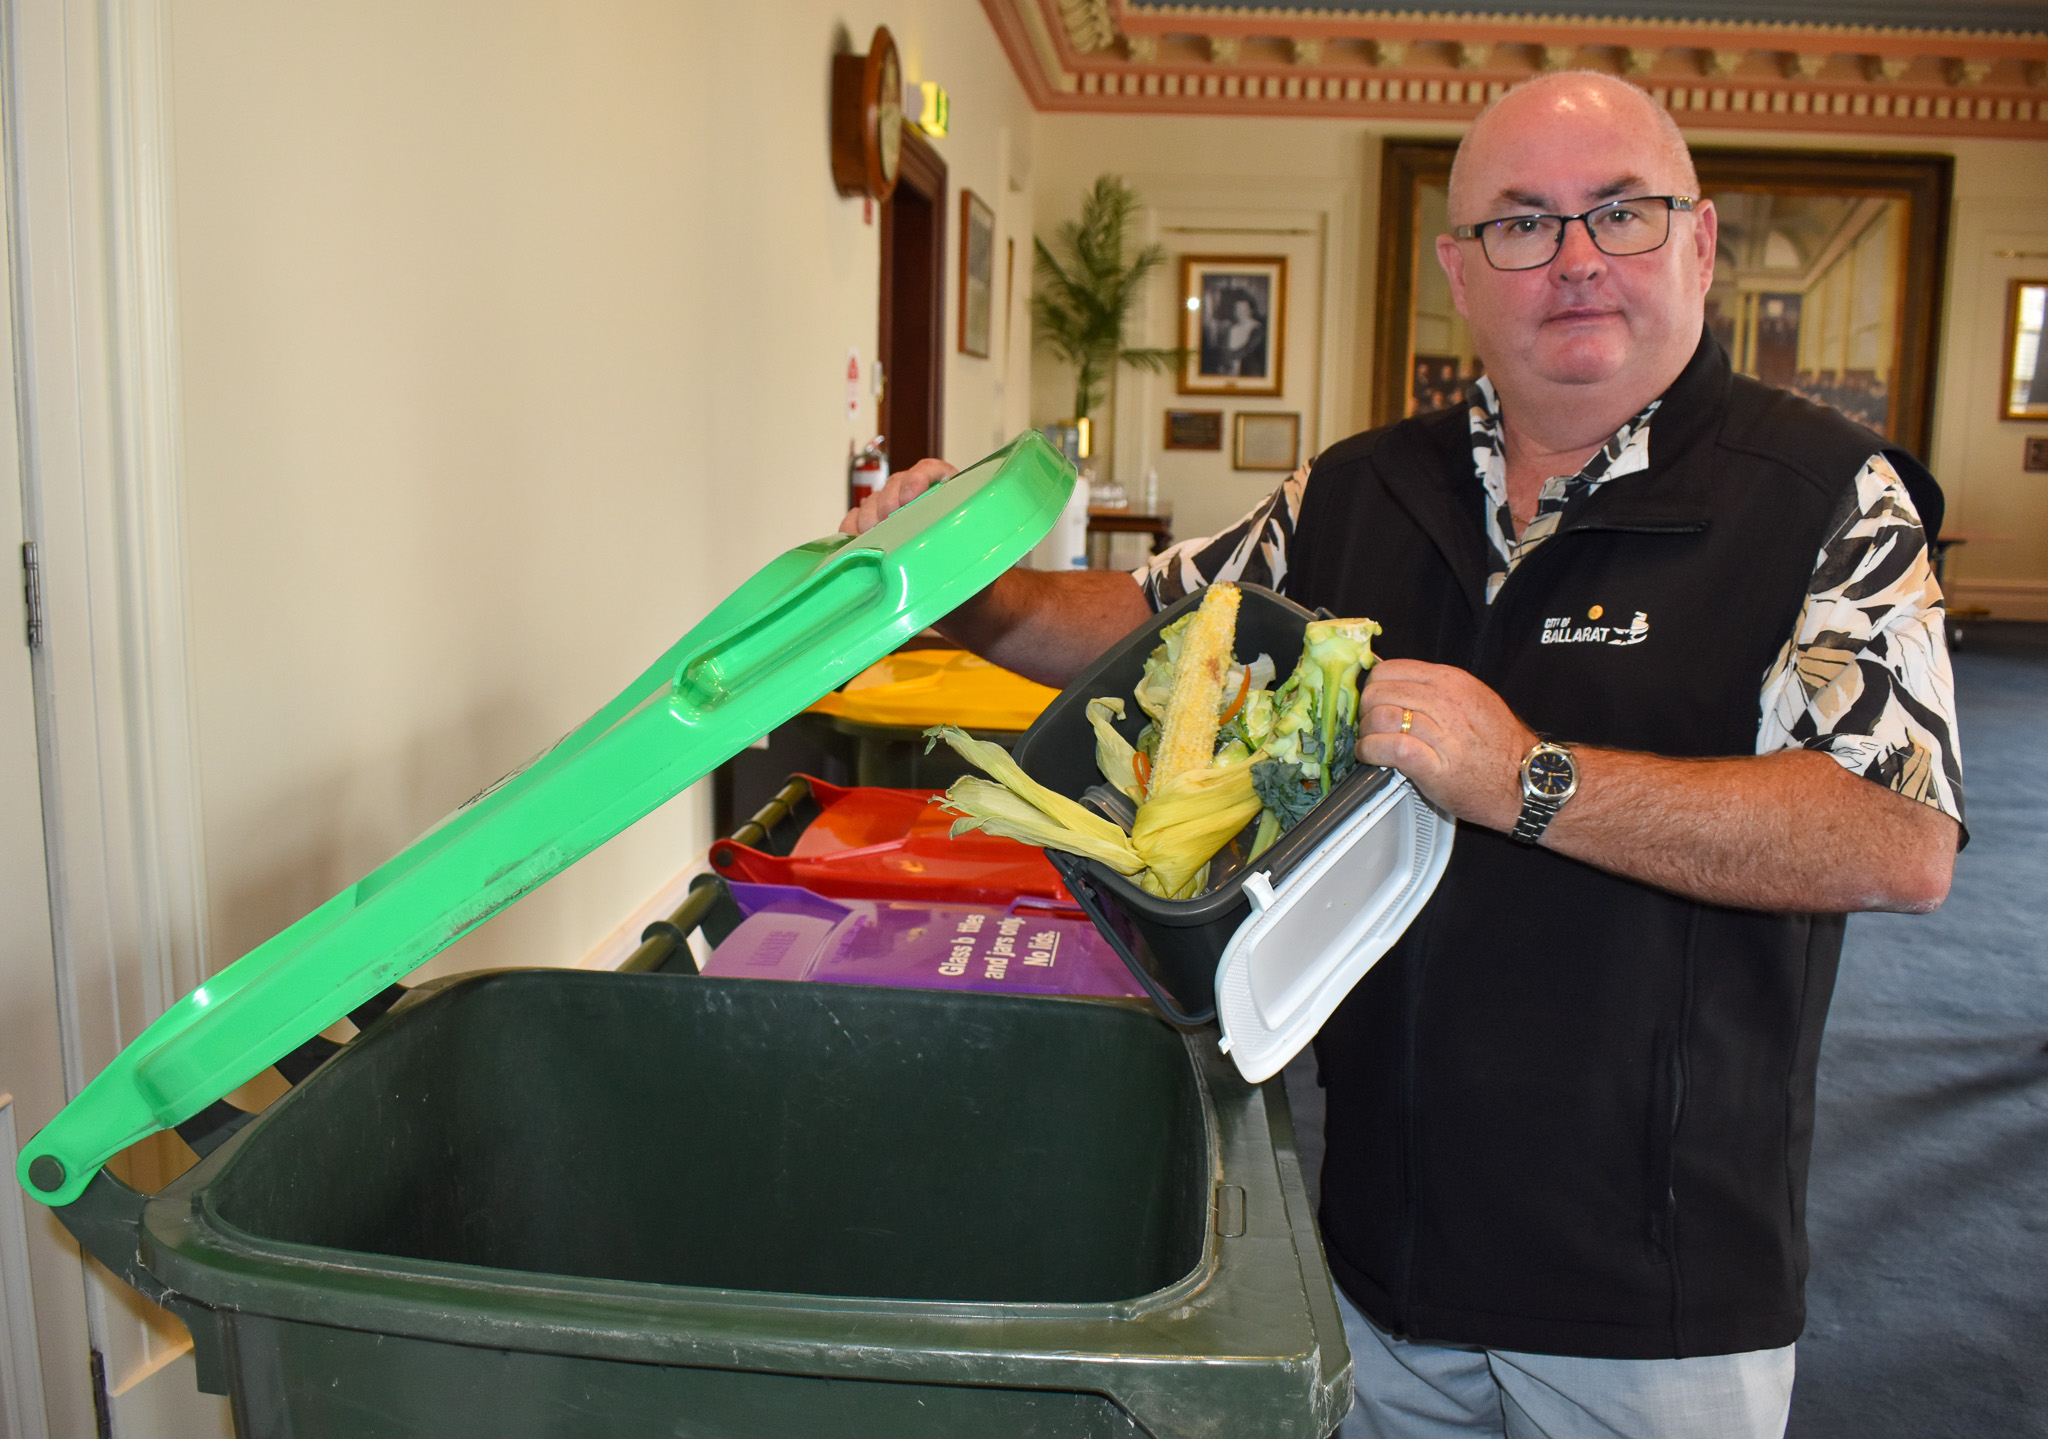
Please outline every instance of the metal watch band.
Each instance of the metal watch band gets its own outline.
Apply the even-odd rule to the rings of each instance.
[[[1535,846],[1563,804],[1563,799],[1551,799],[1535,796],[1525,796],[1524,803],[1509,837],[1516,842],[1528,846]]]

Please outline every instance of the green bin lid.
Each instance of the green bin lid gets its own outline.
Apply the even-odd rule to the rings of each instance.
[[[478,795],[391,860],[200,985],[159,1017],[22,1149],[17,1174],[30,1195],[52,1206],[72,1202],[109,1158],[142,1137],[192,1116],[346,1015],[494,914],[668,800],[721,763],[985,588],[1049,532],[1077,482],[1073,468],[1036,432],[1029,432],[859,536],[834,535],[790,550],[752,576],[619,695],[540,757]]]

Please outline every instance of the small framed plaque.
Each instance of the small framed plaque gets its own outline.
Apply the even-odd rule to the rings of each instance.
[[[1164,448],[1171,450],[1201,450],[1216,451],[1222,448],[1223,412],[1219,410],[1167,410],[1165,418]]]
[[[1301,415],[1297,412],[1239,412],[1234,417],[1233,448],[1233,468],[1244,470],[1275,471],[1293,471],[1299,464]]]

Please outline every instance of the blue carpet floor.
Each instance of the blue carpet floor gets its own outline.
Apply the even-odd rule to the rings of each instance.
[[[1959,859],[1950,899],[1934,916],[1853,916],[1822,1055],[1808,1215],[1812,1250],[1808,1327],[1801,1341],[1789,1439],[1993,1439],[2048,1435],[2048,1050],[2048,757],[2040,740],[2048,721],[2048,625],[1976,624],[1955,660],[1971,845]],[[1321,1161],[1322,1098],[1306,1055],[1285,1073],[1312,1191]]]
[[[1842,972],[1824,1043],[1809,1208],[1812,1255],[1808,1329],[1800,1345],[1791,1439],[1986,1439],[1990,1436],[2048,1436],[2048,1051],[2048,772],[2039,740],[2048,721],[2048,625],[1973,625],[1955,662],[1971,845],[1959,858],[1950,899],[1934,916],[1855,915],[1849,922]]]

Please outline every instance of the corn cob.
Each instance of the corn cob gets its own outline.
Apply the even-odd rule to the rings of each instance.
[[[1219,583],[1209,586],[1193,624],[1186,631],[1179,656],[1178,671],[1162,723],[1158,748],[1153,760],[1150,794],[1159,794],[1178,775],[1209,768],[1214,755],[1225,677],[1233,663],[1232,653],[1240,595],[1235,584]]]

